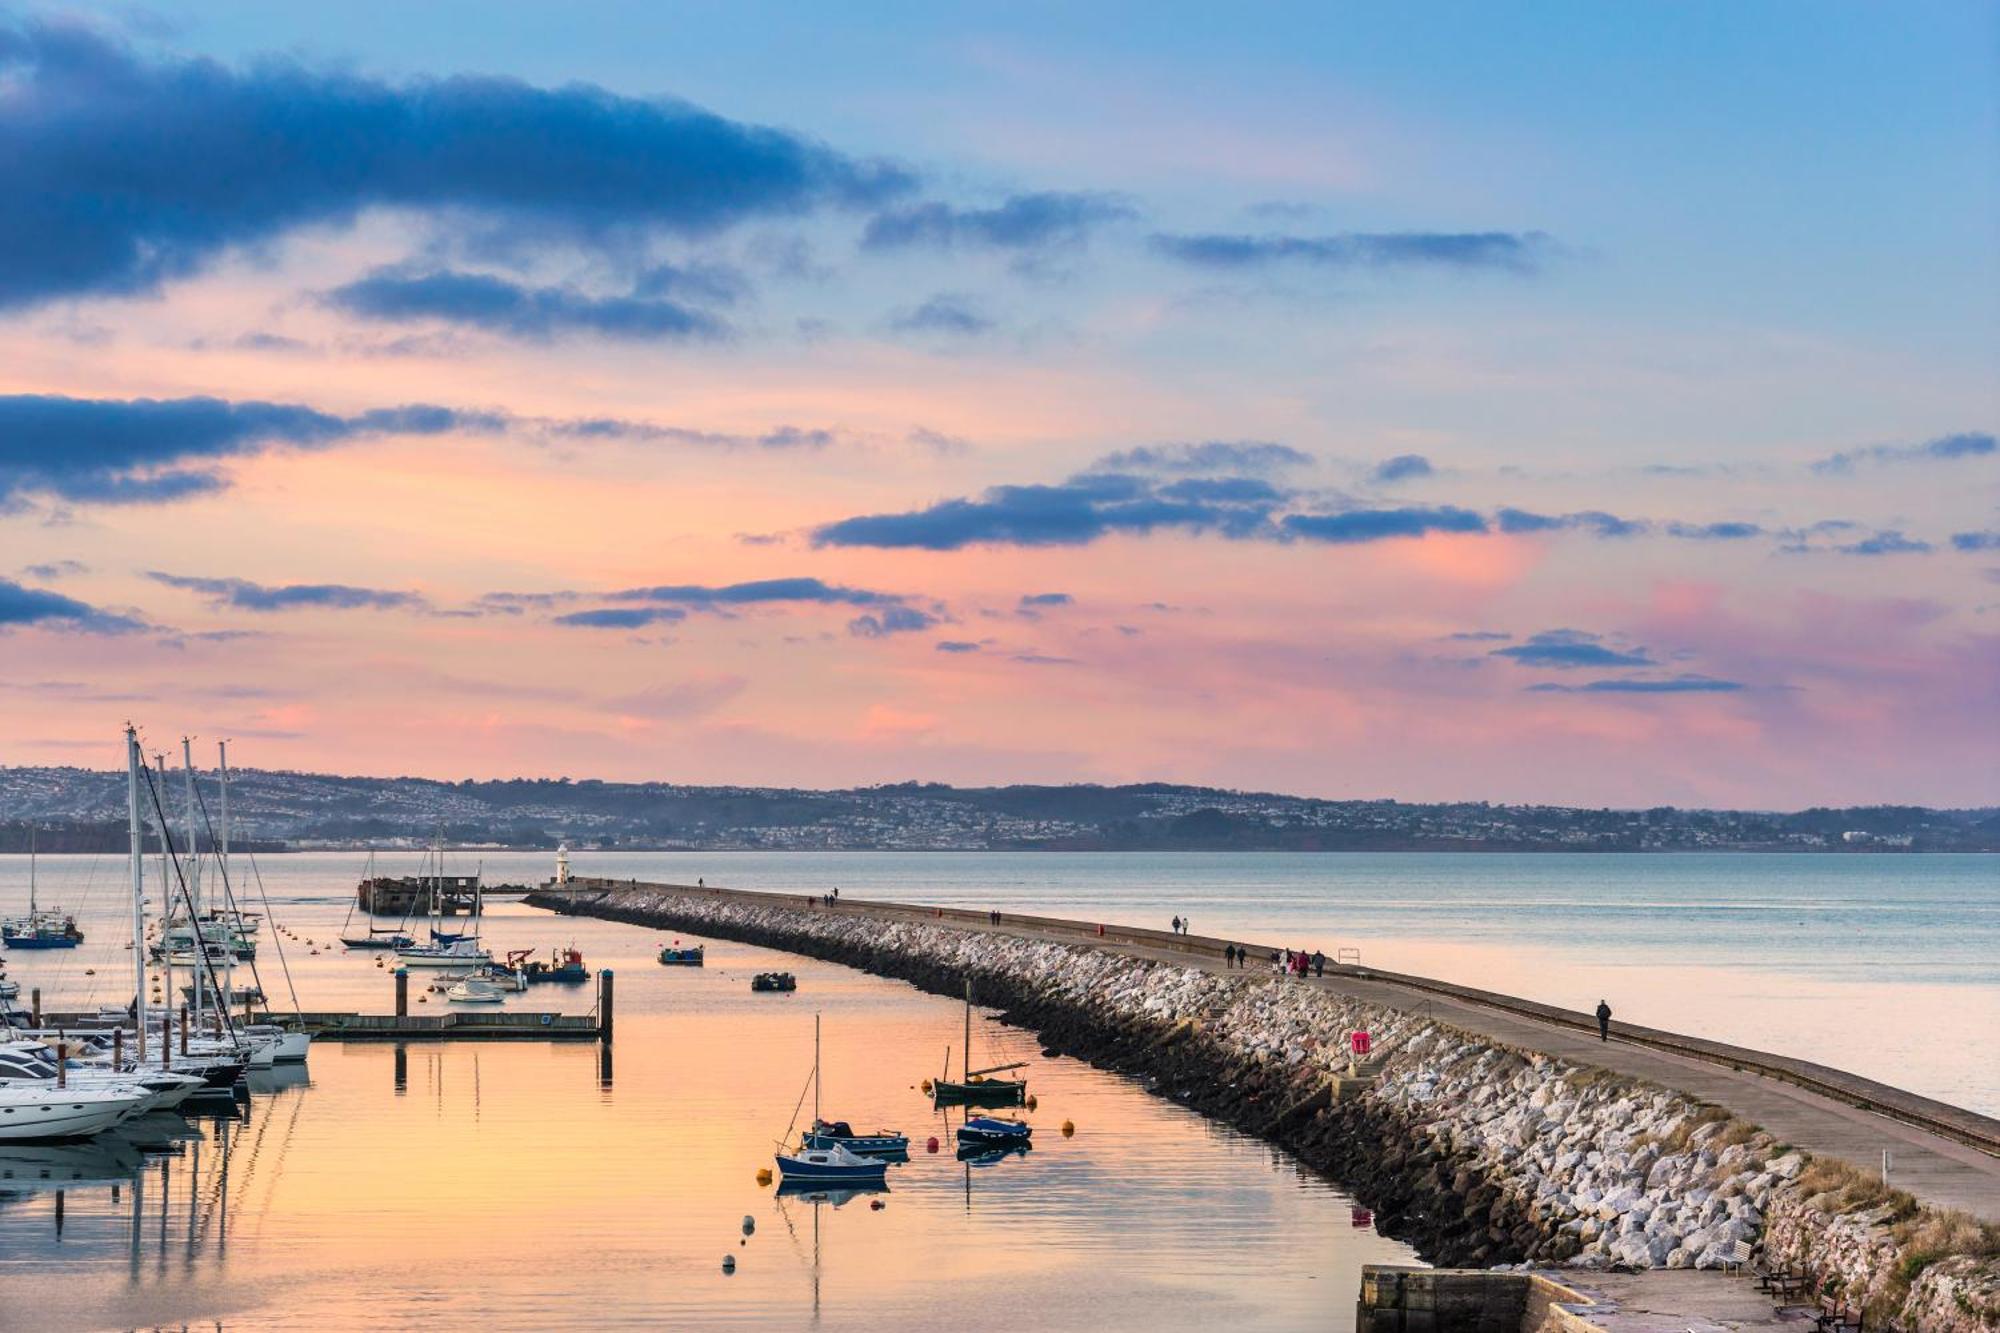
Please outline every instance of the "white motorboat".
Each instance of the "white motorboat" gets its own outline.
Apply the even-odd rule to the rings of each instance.
[[[157,1069],[146,1070],[71,1059],[63,1072],[66,1085],[75,1088],[122,1090],[136,1088],[147,1094],[135,1114],[175,1109],[206,1084],[201,1077]],[[54,1087],[58,1072],[57,1052],[52,1048],[35,1040],[0,1043],[0,1083],[38,1083]]]
[[[240,1029],[247,1039],[258,1042],[268,1041],[273,1046],[273,1062],[278,1064],[299,1063],[307,1060],[311,1039],[311,1033],[292,1030],[269,1024],[255,1024]]]
[[[399,950],[395,954],[400,965],[408,967],[475,969],[491,964],[492,956],[475,938],[457,938],[444,943]]]
[[[504,1000],[506,992],[492,982],[478,977],[467,977],[453,984],[445,994],[448,1002],[466,1004],[497,1004]]]
[[[134,1085],[121,1088],[58,1087],[39,1081],[0,1082],[0,1141],[83,1138],[106,1130],[135,1115],[149,1094]]]

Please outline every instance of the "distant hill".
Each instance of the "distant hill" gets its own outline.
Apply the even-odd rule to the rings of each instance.
[[[549,779],[452,782],[245,770],[231,776],[232,815],[239,841],[264,848],[419,845],[440,829],[451,843],[549,849],[562,840],[579,847],[719,849],[1489,851],[1802,850],[1868,852],[2000,851],[2000,810],[1884,806],[1775,812],[1676,809],[1619,810],[1477,803],[1416,804],[1383,800],[1338,801],[1167,784],[959,787],[917,783],[828,791]],[[127,837],[124,773],[67,768],[0,767],[0,851],[25,852],[31,825],[39,847],[50,852],[122,850]]]

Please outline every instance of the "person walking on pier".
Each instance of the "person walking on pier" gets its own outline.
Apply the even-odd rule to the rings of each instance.
[[[1312,960],[1315,976],[1320,977],[1324,976],[1325,959],[1322,951],[1315,950]]]
[[[1181,920],[1177,915],[1172,918],[1170,925],[1171,933],[1178,935],[1181,929]]]
[[[1607,1001],[1601,999],[1595,1011],[1600,1033],[1600,1042],[1608,1042],[1608,1033],[1612,1010]]]
[[[1236,953],[1233,943],[1225,946],[1225,960],[1226,968],[1232,969],[1235,967]]]

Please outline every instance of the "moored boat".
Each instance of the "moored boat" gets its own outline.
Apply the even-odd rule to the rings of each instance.
[[[676,941],[671,945],[662,947],[658,955],[658,962],[663,965],[700,967],[704,965],[704,946],[693,946],[683,947]]]
[[[453,984],[446,992],[447,1002],[466,1004],[497,1004],[504,1000],[506,992],[491,981],[480,977],[466,977]]]
[[[573,945],[565,950],[552,951],[553,963],[526,959],[520,967],[528,984],[580,984],[588,980],[591,975],[580,952]]]
[[[909,1136],[886,1130],[879,1130],[874,1134],[856,1134],[846,1121],[816,1120],[803,1136],[802,1145],[809,1148],[843,1147],[858,1155],[891,1159],[908,1156]]]
[[[803,1148],[791,1153],[780,1152],[776,1156],[777,1165],[786,1180],[848,1183],[885,1182],[888,1163],[882,1159],[863,1156],[837,1144],[827,1148]]]
[[[791,992],[796,990],[797,984],[795,976],[787,972],[767,972],[754,975],[750,988],[756,992]]]
[[[957,1130],[957,1139],[962,1144],[980,1146],[1014,1146],[1027,1144],[1031,1139],[1032,1127],[1021,1121],[985,1116],[973,1116]]]

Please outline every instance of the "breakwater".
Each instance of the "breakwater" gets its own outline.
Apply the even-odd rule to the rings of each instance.
[[[1477,1266],[1530,1262],[1583,1268],[1719,1268],[1748,1262],[1757,1250],[1809,1272],[1815,1294],[1903,1318],[1910,1327],[1972,1330],[2000,1325],[2000,1275],[1981,1224],[1935,1211],[1780,1143],[1771,1133],[1681,1092],[1453,1026],[1415,1008],[1376,1003],[1260,970],[1230,971],[1005,930],[981,930],[799,899],[633,884],[530,897],[543,907],[753,943],[856,966],[950,995],[972,976],[980,1001],[1040,1035],[1045,1049],[1128,1074],[1161,1095],[1283,1146],[1376,1209],[1379,1226],[1438,1264]],[[1374,1040],[1368,1064],[1351,1068],[1348,1035],[1362,1030]]]

